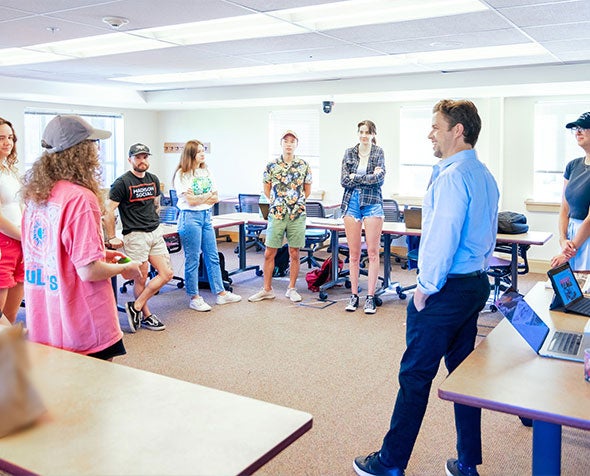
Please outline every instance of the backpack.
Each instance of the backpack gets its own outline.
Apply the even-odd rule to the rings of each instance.
[[[289,268],[289,248],[287,243],[280,248],[277,251],[274,262],[274,267],[272,275],[274,277],[285,277]]]
[[[210,286],[207,272],[206,267],[204,264],[204,258],[201,252],[199,263],[198,274],[199,287],[210,289]],[[230,277],[228,272],[225,266],[225,258],[222,252],[218,252],[221,273],[223,284],[225,289],[231,291],[231,285],[233,281]]]
[[[519,234],[528,232],[529,227],[527,223],[527,219],[525,215],[519,213],[508,211],[503,211],[498,213],[498,233],[509,234]]]
[[[306,274],[306,281],[308,285],[308,289],[313,292],[319,292],[320,286],[332,279],[332,258],[328,257],[324,262],[320,268],[315,268],[310,271]],[[341,271],[343,267],[343,261],[338,259],[338,270]]]

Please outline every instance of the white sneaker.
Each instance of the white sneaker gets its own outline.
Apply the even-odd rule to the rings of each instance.
[[[209,311],[212,309],[210,305],[205,302],[201,296],[197,296],[197,297],[191,299],[190,301],[189,308],[200,312],[204,312]]]
[[[216,304],[220,305],[237,302],[241,301],[242,297],[229,291],[222,295],[222,294],[217,295]]]
[[[292,302],[299,302],[303,299],[302,298],[295,288],[288,288],[285,294],[285,296],[289,298]]]
[[[251,302],[256,302],[268,299],[274,299],[275,297],[274,291],[272,289],[268,291],[263,288],[260,291],[253,295],[247,299]]]

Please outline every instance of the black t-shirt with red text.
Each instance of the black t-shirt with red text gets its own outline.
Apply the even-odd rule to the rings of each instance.
[[[150,232],[156,229],[159,225],[159,217],[156,211],[156,204],[155,199],[159,199],[160,191],[160,182],[156,175],[146,172],[144,178],[138,178],[130,170],[115,180],[111,186],[109,196],[110,200],[120,203],[118,207],[124,235],[134,231]]]

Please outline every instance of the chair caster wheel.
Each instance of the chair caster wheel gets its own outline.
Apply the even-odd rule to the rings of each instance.
[[[180,289],[184,288],[184,283],[180,282],[178,283],[177,284],[177,288]]]
[[[125,286],[121,286],[119,290],[120,292],[124,294],[125,293],[127,292],[127,287]]]
[[[496,306],[492,304],[489,309],[491,313],[494,313],[498,311],[496,310],[498,310]]]
[[[346,289],[350,289],[351,288],[351,284],[350,280],[346,279],[344,284]]]
[[[263,274],[263,270],[259,269],[258,269],[255,274],[258,276],[262,276]]]
[[[375,305],[379,307],[380,306],[382,306],[383,302],[381,298],[376,296],[374,298]]]
[[[324,291],[320,291],[319,295],[319,299],[323,301],[327,300],[328,295]]]
[[[232,238],[230,236],[226,236],[225,241],[229,243],[230,242],[232,242]]]
[[[239,247],[237,247],[234,249],[234,253],[237,254],[239,253]]]

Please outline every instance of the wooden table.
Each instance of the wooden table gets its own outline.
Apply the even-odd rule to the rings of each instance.
[[[31,428],[0,439],[0,457],[31,472],[47,475],[222,475],[251,474],[312,427],[312,416],[307,413],[104,361],[37,344],[30,344],[33,379],[48,409],[47,414]],[[12,466],[0,461],[0,472]]]
[[[526,417],[533,419],[533,442],[532,475],[560,475],[561,457],[561,425],[590,430],[590,384],[584,381],[582,363],[541,357],[536,354],[509,323],[504,319],[442,384],[438,391],[439,398],[463,404]],[[543,283],[538,283],[526,296],[526,300],[548,325],[581,332],[587,321],[586,317],[549,310],[549,304],[553,295],[552,290],[546,289]]]

